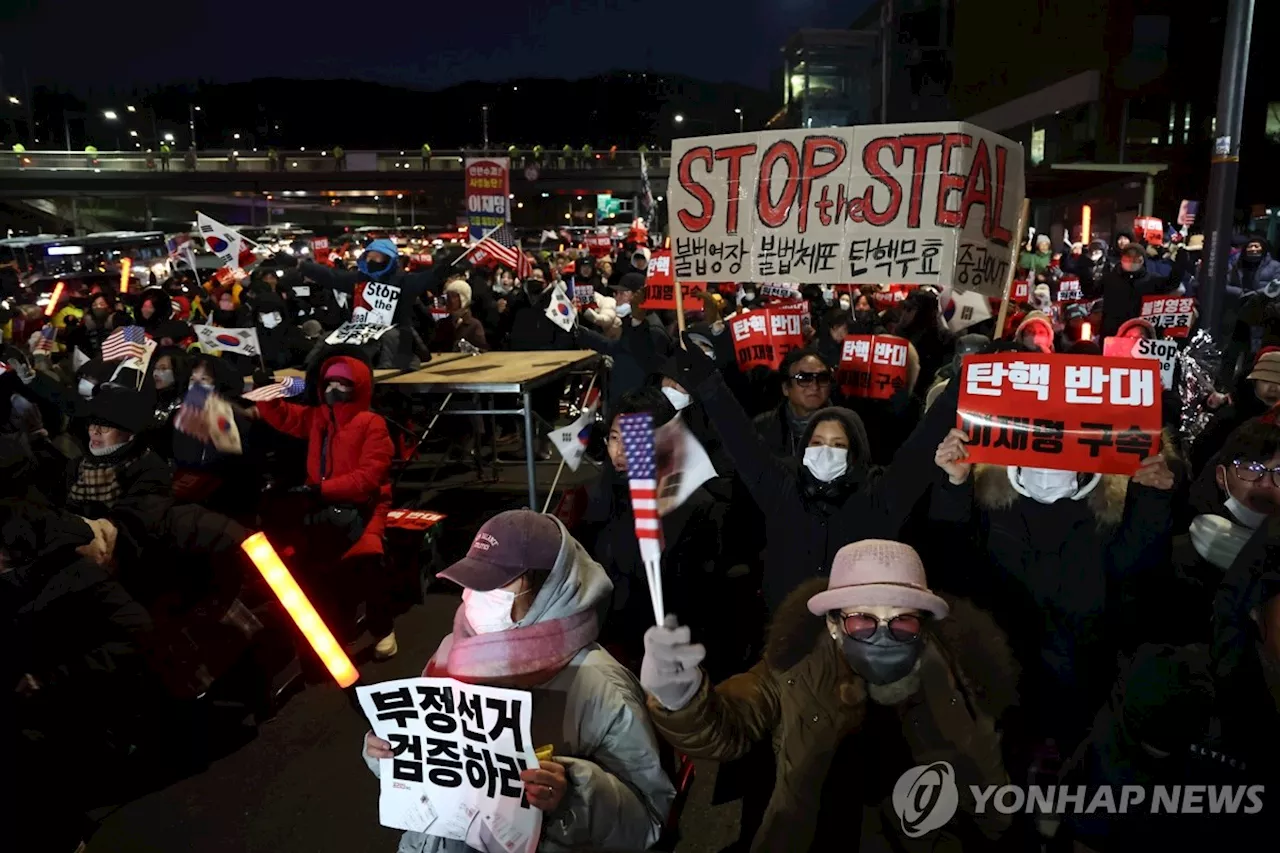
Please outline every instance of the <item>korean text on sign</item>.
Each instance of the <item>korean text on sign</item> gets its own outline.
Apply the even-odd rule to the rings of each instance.
[[[1161,387],[1158,364],[1150,360],[1079,355],[1006,353],[965,358],[961,378],[957,425],[968,434],[970,461],[1002,465],[1128,475],[1136,471],[1141,460],[1158,452],[1161,423]]]
[[[1145,295],[1142,300],[1141,317],[1151,322],[1156,329],[1163,330],[1164,337],[1186,337],[1189,333],[1196,306],[1196,299],[1189,297],[1181,297],[1153,295]]]
[[[394,757],[380,761],[380,821],[383,825],[466,842],[477,849],[489,849],[482,836],[501,830],[502,848],[517,853],[531,853],[537,847],[541,826],[541,812],[527,803],[519,773],[538,764],[530,733],[532,706],[529,692],[462,683],[448,678],[408,678],[357,688],[360,704],[376,735],[391,743]]]
[[[801,315],[808,312],[807,303],[775,305],[762,310],[734,316],[729,322],[739,369],[745,371],[758,366],[777,371],[786,352],[805,345]]]
[[[469,236],[474,240],[478,240],[491,230],[510,221],[509,197],[510,193],[510,158],[468,158],[464,164],[465,185],[464,192],[469,228]]]
[[[876,399],[887,399],[907,386],[908,374],[908,353],[909,343],[906,339],[890,335],[848,335],[844,338],[840,366],[840,378],[843,392],[848,396]]]
[[[953,284],[998,295],[1017,235],[1012,233],[1024,191],[1023,154],[1018,143],[971,124],[940,122],[776,131],[678,139],[673,142],[668,201],[677,275],[716,283],[739,281],[800,281],[831,284],[892,281],[934,285]]]

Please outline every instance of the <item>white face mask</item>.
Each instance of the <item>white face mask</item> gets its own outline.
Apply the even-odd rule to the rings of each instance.
[[[96,446],[90,445],[90,453],[96,457],[108,456],[116,452],[126,446],[128,442],[121,442],[116,444],[100,446]]]
[[[664,387],[661,390],[663,394],[678,412],[690,405],[691,399],[690,395],[674,388]]]
[[[848,449],[825,446],[810,446],[805,449],[803,457],[803,464],[817,480],[830,483],[848,471]]]
[[[1101,480],[1101,475],[1096,474],[1084,487],[1080,487],[1077,472],[1049,469],[1027,468],[1012,468],[1008,469],[1011,484],[1018,493],[1044,504],[1052,504],[1063,499],[1080,500],[1087,496]]]
[[[465,589],[462,596],[464,611],[468,622],[477,634],[485,634],[501,632],[513,628],[515,623],[511,616],[513,604],[518,595],[508,590],[500,589],[484,592]]]
[[[616,315],[620,318],[625,318],[630,316],[632,307],[630,303],[619,303],[616,307]]]
[[[260,320],[264,328],[269,329],[274,329],[281,323],[282,319],[280,312],[273,312],[260,315]]]
[[[1268,519],[1269,515],[1252,509],[1238,501],[1235,497],[1229,495],[1224,505],[1230,514],[1242,525],[1252,530],[1257,530]]]
[[[94,393],[96,386],[96,384],[86,379],[80,379],[78,385],[78,392],[81,397],[85,399],[91,399]]]
[[[842,310],[848,312],[851,308],[851,301],[847,298],[840,298],[839,305]]]

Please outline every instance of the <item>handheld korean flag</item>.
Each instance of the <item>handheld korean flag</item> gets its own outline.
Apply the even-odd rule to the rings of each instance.
[[[241,249],[243,245],[241,235],[235,230],[215,220],[201,212],[197,212],[198,228],[208,250],[216,256],[223,267],[239,268]]]
[[[662,538],[657,497],[657,468],[652,414],[647,413],[636,413],[618,416],[627,465],[632,506],[640,552],[645,567],[656,624],[662,625],[665,613],[662,591],[661,569]]]
[[[546,311],[546,316],[566,331],[572,330],[576,321],[577,313],[572,301],[567,295],[562,283],[556,283],[553,289],[551,301]]]
[[[241,445],[239,433],[230,404],[225,400],[203,387],[192,385],[186,395],[174,423],[177,430],[194,438],[202,443],[210,444],[220,452],[230,454],[241,454]]]
[[[195,326],[199,344],[207,350],[235,353],[253,357],[258,356],[261,351],[256,328],[227,328],[205,325]]]
[[[554,430],[547,436],[558,450],[571,470],[577,471],[587,447],[599,402],[599,391],[593,388],[581,414],[573,423],[561,429]]]

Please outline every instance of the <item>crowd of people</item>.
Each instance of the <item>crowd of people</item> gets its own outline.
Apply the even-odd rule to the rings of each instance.
[[[1143,294],[1195,295],[1196,239],[1157,248],[1123,233],[1111,242],[1061,247],[1034,240],[1020,259],[1030,287],[1001,330],[993,318],[952,332],[946,295],[924,286],[886,307],[882,287],[801,286],[806,344],[785,354],[776,370],[740,370],[725,319],[767,303],[757,283],[718,287],[685,306],[686,322],[646,306],[649,247],[629,240],[606,257],[560,252],[537,257],[525,281],[440,251],[430,269],[410,273],[392,239],[370,241],[352,268],[272,256],[242,278],[201,282],[185,272],[140,293],[73,292],[45,310],[13,280],[0,280],[11,305],[0,387],[1,623],[11,650],[4,702],[18,721],[5,732],[27,772],[52,784],[51,748],[112,768],[145,755],[162,764],[209,694],[234,693],[263,717],[273,711],[263,636],[288,628],[239,547],[251,531],[267,530],[340,640],[354,637],[358,602],[380,659],[398,654],[385,537],[393,467],[406,448],[396,421],[427,405],[376,386],[373,369],[413,370],[441,352],[592,349],[606,357],[608,379],[587,454],[595,463],[583,515],[569,520],[518,509],[488,519],[469,554],[441,575],[464,589],[450,633],[422,672],[535,690],[534,728],[556,732],[557,753],[523,775],[528,802],[545,812],[542,849],[641,850],[666,839],[680,757],[718,760],[717,799],[743,798],[741,850],[1033,850],[1045,837],[1101,851],[1216,837],[1231,816],[1190,823],[1175,816],[1004,814],[977,809],[969,785],[1266,784],[1275,774],[1280,716],[1280,576],[1272,550],[1280,523],[1280,268],[1261,237],[1244,238],[1231,265],[1218,390],[1197,401],[1166,393],[1162,445],[1130,476],[973,464],[956,419],[962,358],[992,352],[1101,354],[1101,335],[1157,336],[1141,315]],[[661,520],[661,579],[669,616],[654,626],[619,418],[647,412],[657,428],[678,417],[707,452],[717,474]],[[893,786],[905,770],[944,759],[956,769],[961,813],[947,826],[915,839],[892,810]],[[849,334],[893,334],[909,341],[907,382],[887,400],[844,395],[840,376],[842,341]],[[361,346],[327,344],[372,283],[395,295],[388,332]],[[195,388],[228,402],[240,447],[220,448],[183,427]],[[198,324],[257,331],[261,357],[206,352],[196,345]],[[546,430],[570,415],[577,387],[535,393],[532,406]],[[113,359],[113,334],[139,327],[156,346],[145,359]],[[306,374],[304,395],[253,401],[291,367]],[[578,319],[568,330],[546,311],[559,290],[580,299]],[[401,850],[459,850],[461,842],[410,832]],[[375,774],[393,746],[369,733],[364,752]],[[310,681],[324,681],[324,669],[297,637],[292,639]],[[1056,308],[1064,274],[1077,276],[1084,299]],[[463,444],[478,454],[486,424],[474,418],[461,426]],[[1180,413],[1191,404],[1212,412],[1205,427],[1189,434]],[[90,696],[97,711],[90,726],[76,711]]]

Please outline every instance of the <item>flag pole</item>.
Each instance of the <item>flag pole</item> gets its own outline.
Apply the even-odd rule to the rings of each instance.
[[[1029,199],[1024,196],[1014,234],[1016,242],[1011,241],[1011,257],[1005,281],[997,323],[993,339],[998,340],[1004,338],[1004,328],[1008,312],[1013,284],[1016,277],[1022,243],[1021,234],[1026,229],[1029,218]]]
[[[546,501],[542,510],[543,515],[547,513],[552,499],[563,471],[567,460],[562,452],[560,462],[555,476],[548,492]],[[591,393],[598,377],[598,372],[594,373],[583,397],[582,407],[585,407],[590,398]]]
[[[685,342],[684,335],[686,328],[686,321],[683,303],[682,287],[678,278],[673,276],[675,302],[680,346],[683,350],[687,348]]]

